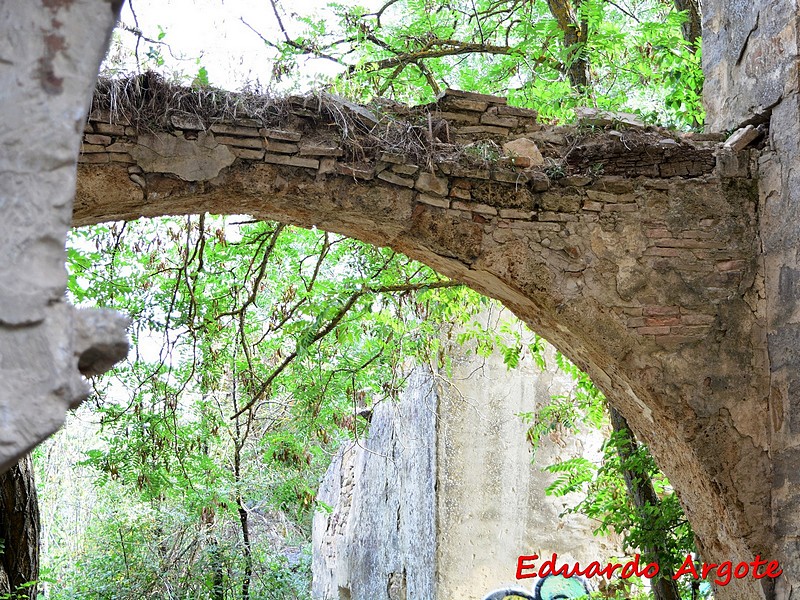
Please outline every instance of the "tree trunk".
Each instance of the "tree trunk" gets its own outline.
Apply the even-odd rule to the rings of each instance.
[[[40,521],[39,509],[30,454],[26,455],[14,466],[0,476],[0,534],[3,543],[2,554],[0,558],[0,593],[13,594],[13,598],[24,598],[32,600],[36,597],[36,584],[26,588],[21,586],[39,580],[39,543]]]
[[[666,551],[664,547],[642,548],[645,553],[654,557],[656,564],[660,566],[659,576],[651,580],[651,588],[656,600],[680,600],[677,584],[672,578],[673,572],[662,557],[666,557]],[[660,502],[649,477],[645,478],[641,474],[625,469],[623,473],[629,495],[636,509],[642,514],[645,507],[650,506],[658,506]],[[625,433],[628,442],[617,446],[620,459],[623,464],[632,456],[637,449],[637,444],[633,433],[624,417],[617,410],[609,406],[612,426],[615,433]]]
[[[682,32],[684,37],[690,44],[694,45],[699,42],[702,33],[700,9],[697,0],[674,0],[674,4],[677,11],[687,11],[687,21],[682,24]]]
[[[572,86],[580,92],[585,91],[589,86],[589,65],[584,53],[584,48],[588,32],[588,23],[584,20],[579,21],[569,0],[548,0],[548,6],[559,27],[563,34],[563,44],[566,51],[566,57],[564,69]],[[576,2],[578,8],[581,2]]]

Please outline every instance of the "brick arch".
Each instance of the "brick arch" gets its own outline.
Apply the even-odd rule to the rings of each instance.
[[[243,119],[207,123],[174,114],[166,131],[145,134],[105,113],[93,114],[84,137],[72,224],[202,212],[241,214],[334,231],[378,245],[392,247],[502,302],[585,370],[648,445],[678,491],[707,561],[752,560],[756,554],[771,556],[768,444],[768,373],[764,339],[763,269],[760,265],[756,185],[749,175],[750,151],[734,152],[711,141],[629,126],[616,131],[540,126],[533,112],[508,106],[503,98],[451,91],[436,104],[414,110],[387,107],[393,123],[427,114],[428,134],[439,139],[439,153],[423,161],[378,145],[359,154],[329,135],[335,122],[329,103],[364,127],[377,132],[387,116],[334,99],[293,99],[283,123]],[[760,585],[750,578],[735,581],[721,591],[720,598],[761,598]],[[500,149],[497,157],[478,165],[454,150],[480,140],[475,150]],[[524,143],[516,153],[502,150],[503,144],[522,138],[534,142],[545,158]],[[596,127],[613,124],[594,114]]]

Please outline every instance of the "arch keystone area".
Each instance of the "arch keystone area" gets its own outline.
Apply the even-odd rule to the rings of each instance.
[[[152,75],[124,83],[101,84],[84,136],[73,217],[76,227],[104,221],[196,213],[241,214],[334,231],[404,252],[502,302],[588,372],[650,448],[680,494],[705,559],[716,562],[779,555],[771,532],[770,431],[777,416],[769,403],[769,361],[766,350],[764,269],[760,254],[758,185],[752,174],[759,152],[715,135],[680,135],[656,128],[644,128],[620,114],[585,113],[583,126],[551,127],[537,123],[535,111],[508,106],[504,98],[448,90],[435,104],[412,108],[386,103],[365,108],[329,95],[272,100],[231,95],[211,111],[196,108],[207,104],[206,92],[171,89]],[[764,598],[760,581],[738,579],[720,592],[724,598]],[[115,93],[116,115],[106,109]]]

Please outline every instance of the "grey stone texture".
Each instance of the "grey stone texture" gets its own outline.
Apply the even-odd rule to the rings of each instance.
[[[0,255],[4,256],[0,268],[0,469],[5,469],[62,425],[66,409],[77,405],[89,392],[83,377],[106,368],[128,351],[125,333],[126,320],[106,314],[79,313],[65,302],[66,275],[64,246],[71,217],[76,178],[76,162],[81,142],[81,132],[99,66],[120,4],[106,0],[73,0],[58,2],[0,2],[0,212]]]
[[[436,505],[436,450],[435,441],[437,398],[431,373],[419,367],[411,376],[403,401],[397,404],[381,403],[374,408],[368,439],[362,444],[350,443],[339,452],[330,466],[318,493],[319,500],[333,507],[333,513],[317,512],[314,517],[313,598],[323,600],[430,600],[435,599]]]

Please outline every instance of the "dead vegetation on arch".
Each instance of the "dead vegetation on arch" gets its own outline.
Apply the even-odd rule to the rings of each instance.
[[[281,97],[254,91],[230,92],[207,86],[189,87],[171,83],[155,72],[147,73],[123,78],[103,78],[98,82],[92,104],[92,119],[132,126],[142,132],[173,131],[187,128],[176,124],[192,121],[196,130],[203,130],[222,123],[254,128],[286,129],[302,133],[307,142],[341,147],[345,154],[343,160],[352,164],[370,166],[388,152],[432,171],[436,164],[457,163],[469,169],[494,171],[513,167],[515,159],[506,155],[502,142],[510,138],[478,134],[471,143],[453,143],[460,129],[444,117],[438,104],[410,107],[379,98],[365,106],[323,91],[308,94]],[[687,161],[687,167],[673,169],[675,175],[689,175],[708,171],[714,165],[709,151],[667,130],[651,126],[631,127],[610,119],[599,124],[549,127],[537,133],[517,134],[533,137],[544,159],[544,164],[527,170],[541,172],[550,180],[577,173],[594,178],[602,174],[624,174],[638,170],[643,174],[659,176],[661,162]]]
[[[252,127],[287,128],[307,133],[312,136],[324,135],[341,146],[350,158],[360,161],[383,152],[405,155],[421,164],[431,164],[436,161],[483,160],[447,140],[447,122],[422,107],[413,108],[379,99],[365,107],[325,92],[281,97],[254,91],[231,92],[207,86],[189,87],[172,83],[153,71],[141,74],[122,78],[101,78],[96,87],[91,107],[93,118],[100,118],[112,124],[130,125],[143,132],[174,131],[173,117],[195,119],[206,129],[219,122]],[[327,132],[319,126],[320,122],[329,125]]]

